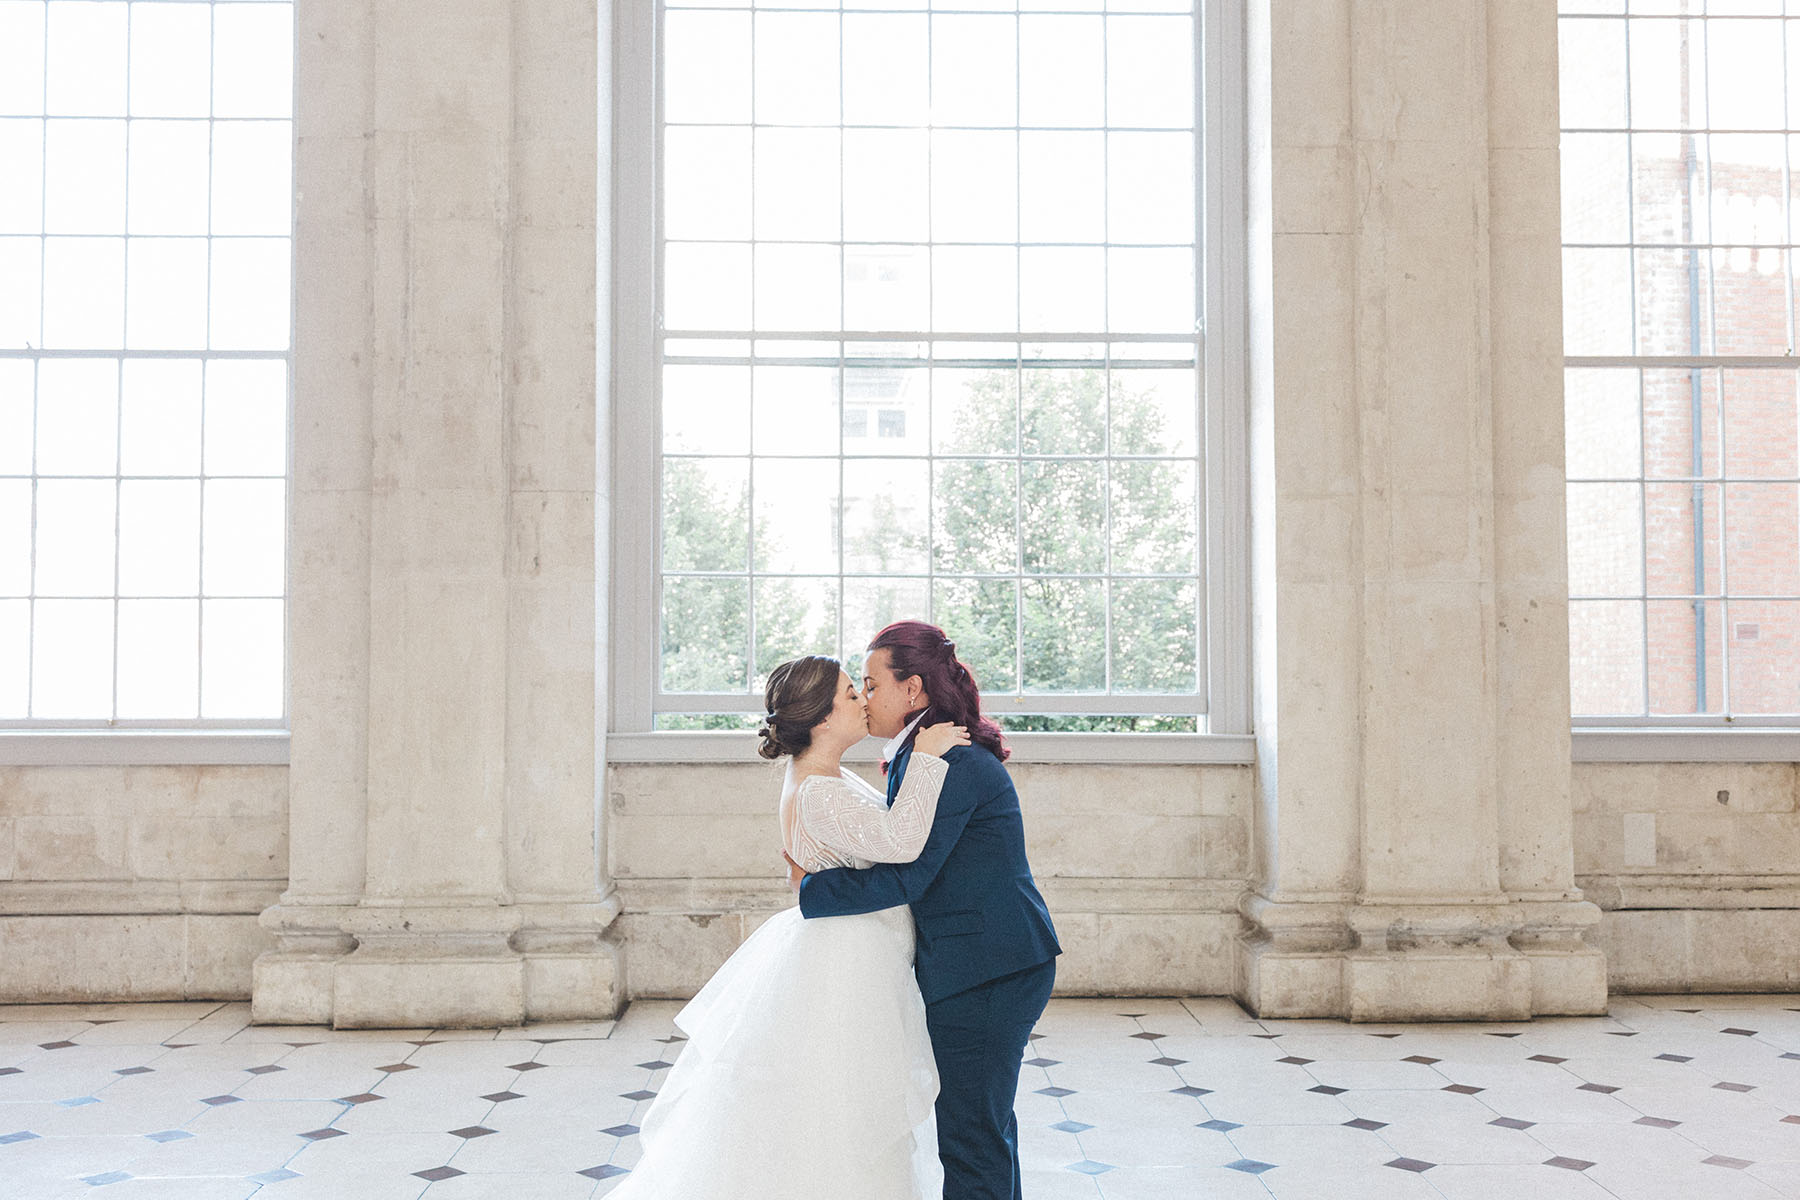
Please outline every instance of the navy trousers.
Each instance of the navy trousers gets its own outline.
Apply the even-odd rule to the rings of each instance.
[[[1048,1003],[1056,970],[1053,959],[942,999],[927,1006],[927,1021],[940,1081],[936,1112],[939,1151],[945,1174],[943,1200],[1022,1200],[1014,1101],[1024,1052],[1034,1025]]]

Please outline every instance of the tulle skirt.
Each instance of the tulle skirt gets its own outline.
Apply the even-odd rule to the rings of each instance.
[[[774,916],[751,936],[675,1019],[688,1040],[641,1124],[642,1157],[630,1176],[609,1195],[617,1200],[937,1200],[943,1190],[933,1114],[938,1079],[912,963],[914,931],[909,909],[903,907],[870,914],[804,920],[796,907]]]

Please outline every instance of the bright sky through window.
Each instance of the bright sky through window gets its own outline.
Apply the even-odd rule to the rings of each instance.
[[[0,0],[0,502],[0,720],[17,725],[277,724],[285,712],[284,596],[292,210],[293,5],[279,2]]]
[[[754,708],[767,670],[798,652],[842,653],[853,666],[872,631],[899,616],[929,617],[953,631],[982,684],[1020,728],[1196,728],[1205,710],[1200,512],[1202,490],[1195,16],[1187,3],[995,10],[985,5],[748,8],[670,3],[663,6],[660,329],[662,491],[659,726],[729,725]]]

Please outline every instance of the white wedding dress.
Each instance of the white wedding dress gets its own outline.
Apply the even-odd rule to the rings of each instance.
[[[938,1200],[943,1186],[932,1107],[939,1087],[922,1001],[913,973],[914,928],[909,908],[903,906],[874,913],[804,920],[797,906],[775,915],[750,936],[674,1020],[688,1040],[641,1124],[642,1158],[610,1198],[617,1200]],[[809,871],[915,859],[929,833],[947,766],[943,759],[915,751],[892,809],[872,786],[852,773],[803,779],[782,818],[789,856]]]

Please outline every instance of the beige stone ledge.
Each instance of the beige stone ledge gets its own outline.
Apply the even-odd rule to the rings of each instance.
[[[103,881],[0,881],[0,916],[104,916],[197,914],[254,916],[275,902],[286,884],[284,879],[259,880]]]
[[[1585,896],[1604,911],[1635,910],[1679,910],[1800,909],[1800,874],[1732,875],[1611,874],[1579,876],[1577,881]]]
[[[253,915],[196,913],[126,914],[111,912],[91,915],[0,915],[0,944],[6,947],[6,969],[0,973],[0,1003],[209,999],[242,1000],[250,996],[253,960],[270,945]]]

